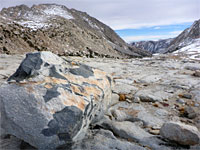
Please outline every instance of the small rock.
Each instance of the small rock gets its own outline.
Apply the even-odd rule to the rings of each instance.
[[[151,129],[150,128],[149,133],[155,135],[159,135],[160,134],[160,130],[155,130]]]
[[[117,103],[118,101],[119,103],[119,95],[114,93],[112,93],[112,97],[110,105],[113,105]]]
[[[19,31],[16,30],[12,32],[15,34],[18,35],[20,34]]]
[[[133,100],[134,103],[140,103],[140,98],[139,97],[135,97]]]
[[[186,117],[190,119],[194,119],[197,115],[193,108],[189,106],[185,108],[183,112],[182,116]]]
[[[197,102],[196,104],[195,102],[194,107],[199,107],[200,106]]]
[[[200,71],[198,70],[196,70],[194,74],[193,75],[193,76],[198,77],[200,77]]]
[[[161,102],[165,100],[165,99],[169,99],[172,95],[171,93],[165,92],[166,88],[167,87],[161,86],[149,86],[149,87],[142,89],[136,92],[135,97],[139,97],[142,102],[158,102],[156,101]]]
[[[188,99],[192,99],[192,95],[190,94],[179,94],[179,97]]]
[[[159,105],[160,104],[156,103],[151,104],[155,107],[159,107]]]
[[[113,93],[116,93],[121,94],[119,93],[128,94],[132,94],[130,93],[136,91],[139,89],[134,86],[128,84],[122,83],[116,83],[116,84],[113,89]]]
[[[176,101],[181,104],[184,104],[186,102],[182,99],[177,99]]]
[[[155,115],[159,117],[160,118],[166,118],[169,114],[169,112],[163,109],[159,109],[155,111]]]
[[[161,128],[160,132],[161,136],[162,136],[167,139],[171,141],[173,141],[179,144],[184,145],[194,145],[199,144],[200,138],[200,134],[197,128],[193,126],[187,125],[182,123],[174,122],[167,122],[166,124],[165,122]]]
[[[126,98],[125,94],[119,94],[119,101],[125,101],[126,99]]]

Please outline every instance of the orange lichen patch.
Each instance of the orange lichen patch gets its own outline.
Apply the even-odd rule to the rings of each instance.
[[[119,101],[125,101],[126,99],[126,98],[125,94],[119,94]]]
[[[93,94],[95,98],[96,98],[101,95],[102,91],[99,89],[97,89],[93,87],[85,87],[86,93],[87,94],[83,96],[88,96],[92,94]]]
[[[55,78],[53,77],[45,77],[45,81],[43,82],[47,83],[58,84],[66,84],[69,82],[67,80]]]
[[[71,85],[71,87],[72,91],[77,93],[82,94],[82,93],[79,88],[79,87],[75,85]]]
[[[44,87],[49,89],[53,87],[49,84],[46,84]]]
[[[97,69],[93,69],[94,75],[96,77],[101,77],[106,76],[106,73],[102,71]]]
[[[92,84],[96,85],[102,89],[104,89],[109,85],[109,81],[107,80],[105,76],[103,77],[105,78],[102,77],[103,80],[101,81],[99,81],[95,79],[89,78],[85,78],[80,76],[76,76],[69,74],[65,74],[67,75],[64,75],[69,81],[77,84],[81,84],[80,85],[84,82],[91,84]]]
[[[75,106],[81,110],[84,111],[84,110],[86,103],[84,99],[83,98],[83,97],[71,94],[72,93],[68,93],[62,89],[61,90],[61,95],[63,98],[63,104],[67,106]]]
[[[84,80],[82,79],[86,79],[80,76],[76,76],[71,74],[66,74],[63,76],[69,80],[69,81],[74,83],[79,84],[81,85]]]

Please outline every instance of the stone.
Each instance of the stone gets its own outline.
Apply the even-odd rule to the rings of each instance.
[[[180,97],[188,99],[192,99],[192,95],[190,94],[185,94],[187,93],[183,94],[179,94],[179,98]]]
[[[154,130],[150,129],[149,132],[151,134],[155,135],[159,135],[160,134],[160,130]]]
[[[120,83],[116,83],[116,84],[113,89],[113,93],[124,94],[129,94],[133,92],[135,92],[139,89],[131,85],[127,84]]]
[[[146,150],[145,148],[137,144],[122,140],[120,140],[114,136],[112,132],[108,130],[105,130],[101,129],[99,130],[95,130],[93,134],[93,135],[88,136],[88,138],[86,138],[82,141],[73,146],[72,150],[112,150],[110,149],[117,150]]]
[[[113,106],[114,107],[109,108],[110,114],[116,119],[114,120],[121,121],[128,121],[132,122],[141,121],[143,122],[144,126],[151,127],[157,126],[161,127],[163,123],[163,120],[156,116],[152,114],[142,106],[140,104],[134,103],[131,104],[127,102],[120,102]]]
[[[194,99],[196,102],[200,102],[200,88],[196,89],[195,89],[190,92],[194,95]]]
[[[165,92],[165,88],[167,87],[160,86],[157,86],[153,87],[149,87],[142,89],[137,92],[136,91],[135,97],[139,97],[142,102],[157,102],[157,101],[161,102],[165,100],[165,99],[169,99],[172,95],[171,93]]]
[[[112,99],[110,104],[111,106],[119,102],[119,95],[114,93],[112,93]]]
[[[183,114],[182,112],[182,116],[186,117],[190,119],[194,119],[197,115],[194,109],[190,106],[189,106],[185,108]]]
[[[195,67],[193,63],[192,66],[188,66],[190,65],[184,67],[184,69],[185,69],[193,71],[200,70],[200,67],[197,63]]]
[[[156,115],[154,116],[157,116],[159,118],[164,119],[168,117],[170,113],[167,111],[163,109],[157,109],[154,114]]]
[[[110,121],[108,120],[103,123],[102,124],[103,128],[107,129],[113,132],[115,136],[116,136],[129,141],[133,143],[134,142],[138,143],[144,147],[147,147],[147,149],[152,149],[161,150],[165,149],[166,150],[171,150],[171,147],[162,146],[168,144],[166,143],[155,136],[151,134],[150,134],[144,129],[139,125],[138,126],[138,122],[134,122],[125,121],[121,122],[115,121]],[[155,132],[157,132],[156,130]]]
[[[181,104],[184,104],[186,102],[182,99],[177,99],[176,101]]]
[[[194,145],[199,144],[200,140],[200,133],[196,127],[192,126],[177,122],[166,122],[168,123],[164,123],[160,130],[160,135],[167,139],[171,141],[173,141],[179,144],[184,145]]]
[[[70,61],[66,61],[51,52],[36,52],[36,53],[28,53],[15,73],[10,77],[6,83],[2,84],[0,88],[1,124],[6,133],[13,135],[22,140],[39,149],[54,149],[64,145],[70,146],[71,144],[84,138],[84,137],[89,125],[96,122],[102,118],[108,107],[111,101],[111,90],[113,82],[112,77],[100,70],[82,64],[76,65],[72,65]]]
[[[194,74],[193,75],[193,76],[198,77],[200,77],[200,71],[198,70],[196,70]]]
[[[119,101],[125,101],[126,99],[126,95],[124,94],[119,94]]]
[[[108,128],[113,131],[114,134],[117,135],[122,138],[137,142],[142,141],[142,139],[149,137],[150,137],[150,134],[143,129],[131,122],[127,121],[120,122],[116,121],[117,122],[112,122],[108,124],[109,127]]]

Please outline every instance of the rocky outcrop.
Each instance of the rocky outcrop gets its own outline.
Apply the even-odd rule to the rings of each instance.
[[[9,78],[7,83],[0,86],[1,114],[1,124],[7,133],[15,136],[27,142],[33,146],[42,149],[53,149],[66,144],[69,148],[73,143],[82,139],[86,133],[89,125],[96,122],[104,115],[111,100],[111,96],[112,78],[104,72],[82,64],[66,60],[66,61],[51,52],[42,52],[38,53],[28,53],[15,73]]]
[[[152,54],[157,53],[161,53],[165,51],[169,46],[173,40],[173,38],[169,38],[171,39],[167,39],[155,41],[146,41],[132,42],[131,45],[136,47],[139,48],[143,49],[152,53]]]
[[[75,56],[98,57],[113,57],[117,58],[128,57],[137,57],[150,56],[149,53],[129,45],[116,34],[111,28],[85,13],[74,9],[69,9],[64,6],[53,4],[41,4],[39,5],[34,5],[30,8],[25,5],[7,8],[3,8],[0,14],[0,53],[13,54],[22,54],[26,52],[35,51],[50,51],[56,54],[63,55]]]
[[[200,20],[198,20],[194,22],[191,27],[186,29],[180,34],[171,42],[169,46],[165,51],[165,53],[168,53],[173,52],[181,48],[191,44],[193,43],[195,39],[199,39],[200,37]]]
[[[168,122],[163,125],[160,131],[160,133],[161,135],[169,140],[174,141],[182,145],[192,145],[199,144],[200,140],[200,133],[196,127],[188,125],[182,123],[172,122]]]

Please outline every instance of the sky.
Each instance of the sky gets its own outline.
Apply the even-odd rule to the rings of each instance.
[[[175,37],[176,36],[185,29],[189,27],[196,20],[200,19],[200,0],[0,0],[0,8],[14,6],[24,4],[31,6],[34,4],[49,3],[55,3],[64,5],[70,8],[74,8],[86,12],[90,15],[96,18],[109,26],[117,32],[126,42],[146,40],[156,40]]]

